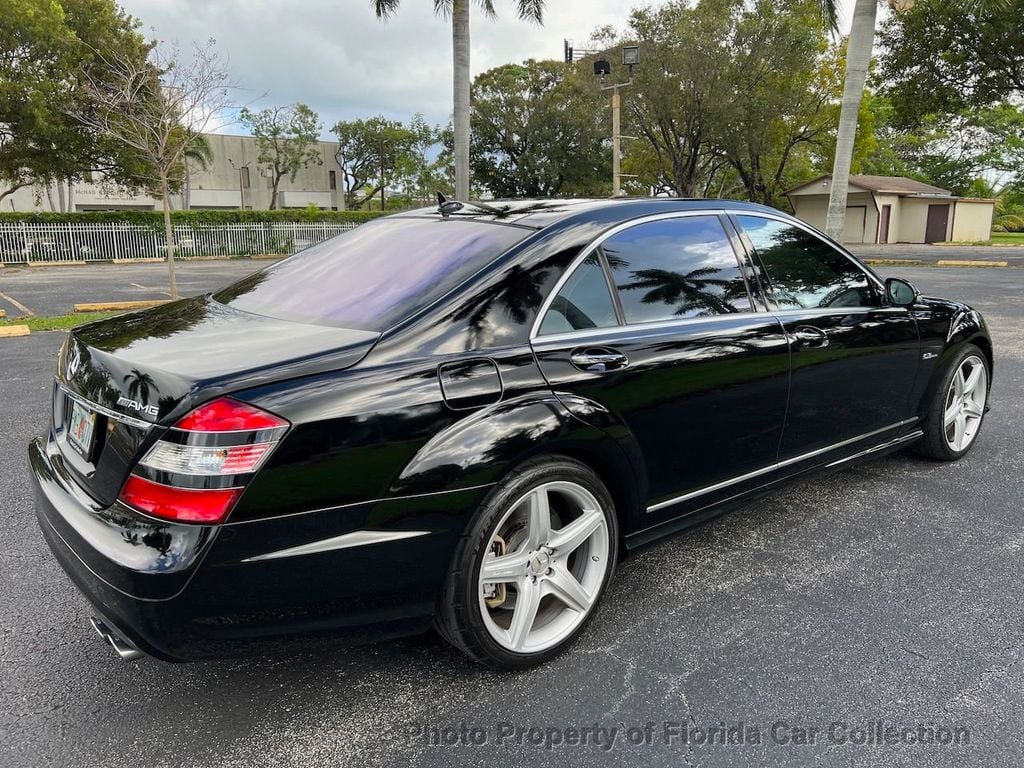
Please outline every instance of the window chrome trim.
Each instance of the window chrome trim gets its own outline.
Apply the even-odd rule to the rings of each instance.
[[[918,421],[917,417],[903,420],[891,425],[865,433],[831,445],[762,467],[754,471],[694,490],[647,507],[646,512],[650,513],[695,498],[803,461],[866,439]],[[893,441],[888,442],[837,461],[827,466],[832,466],[884,447]]]
[[[387,531],[360,530],[349,533],[313,542],[242,559],[243,563],[254,562],[312,554],[316,554],[348,548],[402,540],[427,535],[430,531]]]
[[[610,326],[599,328],[589,328],[544,335],[531,339],[533,347],[542,348],[548,342],[560,342],[576,340],[585,340],[594,336],[610,334],[615,335],[650,330],[668,330],[717,321],[740,319],[754,319],[770,323],[778,321],[770,313],[751,311],[685,318]]]
[[[540,336],[539,330],[543,320],[555,298],[578,267],[609,238],[623,231],[649,222],[697,216],[720,217],[727,212],[722,208],[674,211],[638,217],[616,225],[603,232],[585,246],[564,271],[542,303],[531,327],[529,338],[530,343],[538,339],[545,339],[555,335]],[[614,328],[631,328],[650,324],[631,324],[624,322],[623,324],[609,327],[603,330]],[[597,329],[581,329],[577,331],[563,332],[560,336],[570,333],[590,332]],[[723,234],[728,238],[728,231],[723,227]],[[614,290],[614,286],[609,286],[610,290]],[[613,304],[616,298],[613,292]]]
[[[58,381],[58,386],[69,398],[78,402],[87,408],[95,412],[133,427],[144,429],[148,429],[154,426],[154,423],[135,418],[95,403],[72,391],[62,383]]]

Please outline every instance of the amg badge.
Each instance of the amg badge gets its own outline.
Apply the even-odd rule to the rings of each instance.
[[[156,405],[146,405],[138,401],[123,396],[118,399],[117,404],[153,417],[158,417],[158,409]]]

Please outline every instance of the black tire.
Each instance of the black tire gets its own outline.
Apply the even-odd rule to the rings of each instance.
[[[948,443],[944,421],[944,415],[950,394],[950,388],[954,377],[965,361],[972,357],[978,358],[984,368],[986,384],[990,380],[988,360],[983,351],[973,344],[965,344],[949,362],[938,377],[930,391],[922,424],[924,435],[914,446],[915,452],[924,457],[939,461],[955,461],[966,455],[977,442],[977,436],[984,422],[984,411],[972,439],[962,450],[956,450]]]
[[[458,544],[435,614],[434,627],[445,640],[475,660],[490,667],[507,670],[525,669],[544,663],[564,651],[586,629],[616,568],[619,545],[618,526],[612,497],[596,474],[584,464],[563,456],[552,456],[525,462],[514,470],[489,494]],[[544,483],[567,481],[583,487],[597,499],[607,525],[608,536],[607,568],[588,613],[570,635],[553,647],[543,651],[523,653],[511,651],[496,641],[485,625],[481,610],[478,579],[481,565],[499,525],[516,502]]]

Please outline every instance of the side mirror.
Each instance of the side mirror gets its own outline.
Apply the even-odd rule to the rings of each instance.
[[[906,280],[890,277],[885,280],[885,292],[887,303],[896,306],[909,306],[914,304],[920,294],[914,286]]]

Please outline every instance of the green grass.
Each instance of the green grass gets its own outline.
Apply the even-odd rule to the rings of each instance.
[[[1006,233],[993,233],[991,237],[991,242],[995,244],[1007,244],[1020,245],[1024,246],[1024,232],[1008,232]]]
[[[10,318],[0,319],[0,326],[19,325],[28,325],[31,332],[66,330],[90,322],[107,318],[122,313],[108,311],[106,312],[78,313],[54,316],[35,316],[24,318]]]

